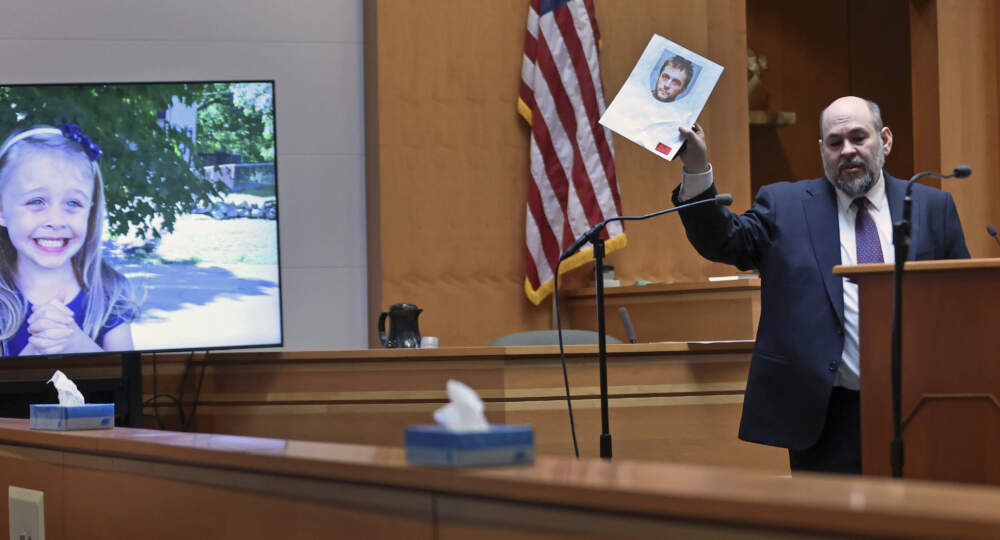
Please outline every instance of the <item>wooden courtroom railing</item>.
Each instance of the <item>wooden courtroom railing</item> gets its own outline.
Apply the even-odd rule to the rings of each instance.
[[[558,346],[540,346],[302,352],[214,353],[195,356],[188,369],[184,391],[185,413],[190,413],[202,368],[205,372],[192,431],[390,446],[402,446],[404,426],[432,422],[432,412],[448,401],[445,389],[448,378],[460,380],[478,391],[486,402],[487,419],[496,423],[525,423],[534,425],[539,453],[568,456],[573,453]],[[610,427],[615,457],[722,465],[788,473],[787,454],[781,449],[745,443],[736,438],[752,344],[748,342],[627,344],[609,346]],[[598,456],[600,427],[596,346],[571,346],[566,348],[578,440],[582,456]],[[32,360],[7,359],[0,369],[0,379],[46,380],[57,367],[75,379],[113,376],[119,368],[115,357],[100,357],[92,359]],[[157,355],[156,392],[177,393],[189,359],[187,355]],[[181,430],[175,406],[161,399],[158,412],[166,427]],[[154,393],[152,355],[144,355],[144,391],[147,399]],[[152,407],[146,407],[146,427],[157,427]]]
[[[608,334],[627,343],[627,337],[618,313],[618,307],[626,307],[639,342],[699,340],[755,340],[760,311],[760,278],[743,278],[726,281],[683,283],[662,283],[637,286],[610,287],[605,289],[606,327]],[[596,330],[596,288],[565,291],[566,328]]]
[[[792,478],[734,469],[623,460],[609,461],[540,456],[533,465],[462,470],[408,466],[401,448],[336,444],[122,428],[76,432],[29,431],[26,420],[0,419],[0,467],[6,484],[44,492],[45,533],[50,540],[69,538],[142,538],[152,540],[180,538],[406,538],[446,539],[571,537],[604,538],[828,538],[834,536],[900,538],[995,538],[1000,528],[1000,489],[939,483],[803,475]]]

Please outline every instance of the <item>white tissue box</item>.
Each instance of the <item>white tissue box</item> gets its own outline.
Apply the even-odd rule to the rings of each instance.
[[[114,427],[114,403],[100,403],[98,404],[86,404],[78,406],[64,406],[56,404],[30,404],[30,412],[29,427],[33,429],[46,430],[74,430],[109,429]]]
[[[407,462],[416,464],[463,467],[468,466],[503,465],[532,463],[534,458],[534,447],[533,428],[529,425],[490,425],[488,431],[480,432],[453,432],[440,425],[419,425],[407,427],[405,431],[405,443]]]

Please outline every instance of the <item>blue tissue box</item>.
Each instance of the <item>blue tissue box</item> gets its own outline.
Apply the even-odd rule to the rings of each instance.
[[[56,404],[30,404],[30,412],[29,427],[33,429],[46,430],[74,430],[107,429],[114,427],[114,403],[104,403],[102,404],[86,404],[79,406],[63,406]]]
[[[532,463],[534,458],[534,445],[533,428],[529,425],[490,425],[487,432],[453,432],[440,425],[418,425],[405,428],[405,445],[407,461],[414,464],[460,467],[473,466],[522,464]]]

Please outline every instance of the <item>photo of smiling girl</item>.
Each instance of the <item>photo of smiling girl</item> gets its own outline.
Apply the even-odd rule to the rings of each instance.
[[[105,224],[105,202],[103,181],[98,161],[101,156],[101,149],[76,124],[65,124],[60,128],[40,126],[12,134],[0,146],[0,337],[4,356],[19,356],[125,350],[133,349],[131,323],[138,314],[138,304],[133,290],[124,276],[106,263],[102,255],[102,241]]]

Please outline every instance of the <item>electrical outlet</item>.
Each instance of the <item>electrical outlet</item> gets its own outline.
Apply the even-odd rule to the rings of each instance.
[[[44,540],[45,536],[44,525],[44,493],[40,491],[12,486],[9,486],[9,531],[11,540]]]

